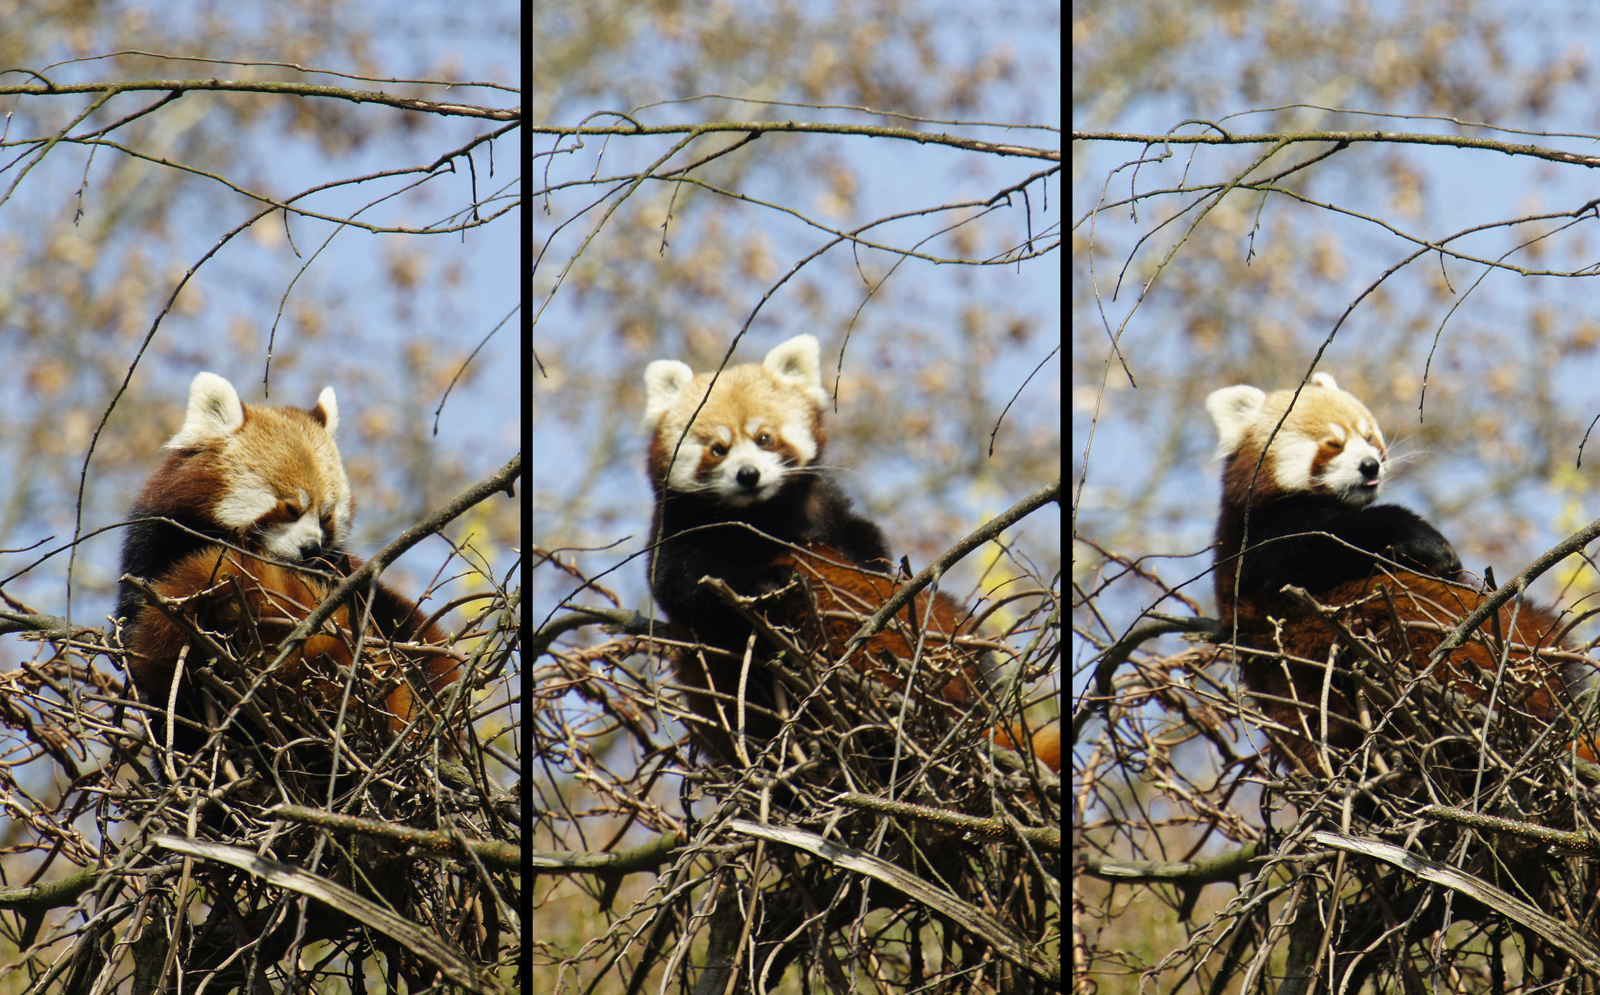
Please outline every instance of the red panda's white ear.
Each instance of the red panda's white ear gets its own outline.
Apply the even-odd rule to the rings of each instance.
[[[827,406],[827,395],[821,386],[820,367],[820,347],[817,339],[808,333],[794,337],[775,347],[763,359],[762,366],[784,385],[804,392],[819,411]]]
[[[645,421],[648,426],[655,426],[674,408],[690,387],[694,379],[694,373],[688,365],[680,361],[670,360],[659,360],[649,363],[645,371],[646,401]]]
[[[1206,399],[1205,407],[1213,419],[1219,434],[1218,457],[1225,457],[1239,451],[1258,419],[1266,398],[1265,392],[1250,385],[1238,385],[1213,391]]]
[[[1334,378],[1330,374],[1319,372],[1314,374],[1311,379],[1312,384],[1332,390],[1339,390]]]
[[[330,436],[334,434],[337,428],[339,419],[336,399],[332,386],[325,386],[319,395],[317,404],[311,411],[312,417],[319,417]]]
[[[201,372],[193,379],[184,422],[178,433],[170,439],[164,448],[176,450],[195,447],[236,432],[244,423],[243,406],[236,391],[229,381],[214,373]]]

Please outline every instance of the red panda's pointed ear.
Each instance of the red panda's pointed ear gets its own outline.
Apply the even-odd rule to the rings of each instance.
[[[1218,457],[1233,455],[1242,448],[1245,439],[1259,417],[1268,396],[1261,389],[1248,385],[1236,385],[1212,391],[1205,401],[1206,410],[1212,417],[1219,434]]]
[[[646,400],[645,422],[647,426],[653,427],[661,422],[677,405],[679,401],[689,390],[695,378],[693,370],[684,362],[673,360],[657,360],[648,365],[645,372]]]
[[[802,334],[794,337],[775,347],[763,358],[762,366],[784,386],[804,393],[818,411],[827,407],[828,395],[821,385],[820,364],[820,348],[817,338],[808,334]]]
[[[325,386],[319,395],[317,405],[309,411],[313,418],[322,423],[330,435],[335,434],[339,419],[337,403],[332,386]]]
[[[200,446],[238,431],[245,421],[245,410],[235,389],[224,377],[208,372],[201,372],[193,379],[184,422],[178,433],[171,438],[164,448],[178,450]]]

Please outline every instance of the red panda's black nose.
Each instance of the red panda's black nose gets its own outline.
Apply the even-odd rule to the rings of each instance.
[[[755,490],[760,482],[760,470],[752,465],[747,465],[740,468],[737,472],[735,478],[739,486],[747,490]]]
[[[1374,481],[1378,479],[1381,469],[1381,465],[1376,458],[1369,456],[1362,460],[1359,466],[1359,470],[1364,480],[1368,482]]]

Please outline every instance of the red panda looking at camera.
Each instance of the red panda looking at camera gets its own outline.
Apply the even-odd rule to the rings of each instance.
[[[242,404],[231,383],[205,371],[194,378],[183,425],[166,445],[167,459],[148,480],[132,510],[124,547],[123,573],[146,580],[159,596],[181,600],[175,610],[195,625],[203,637],[195,639],[129,583],[122,585],[118,613],[124,620],[130,675],[148,703],[160,731],[181,655],[185,668],[176,699],[177,726],[171,736],[178,753],[193,753],[207,738],[183,719],[205,723],[205,714],[190,674],[207,663],[215,639],[239,647],[275,648],[360,561],[344,551],[354,505],[334,434],[339,420],[333,389],[325,387],[310,410]],[[370,606],[372,628],[363,645],[363,658],[377,662],[385,682],[398,684],[380,702],[352,702],[386,711],[394,728],[403,729],[416,710],[417,695],[386,649],[388,641],[442,645],[446,639],[412,601],[380,584]],[[322,633],[311,636],[279,676],[289,687],[298,687],[299,668],[324,656],[344,668],[351,667],[358,599],[337,609]],[[456,663],[447,654],[428,655],[424,681],[435,695],[457,679]],[[321,698],[336,701],[331,668],[311,684]]]
[[[1365,406],[1324,373],[1316,373],[1298,394],[1239,385],[1213,391],[1205,402],[1220,434],[1218,454],[1225,462],[1213,578],[1224,639],[1237,645],[1241,678],[1266,715],[1281,727],[1273,735],[1275,753],[1320,773],[1319,748],[1324,720],[1328,746],[1351,749],[1362,741],[1353,669],[1368,658],[1351,646],[1347,634],[1373,639],[1391,659],[1424,674],[1432,650],[1485,596],[1467,583],[1454,548],[1436,529],[1404,507],[1375,503],[1387,471],[1387,452],[1379,425]],[[1488,702],[1503,639],[1510,642],[1510,664],[1496,706],[1525,712],[1545,724],[1556,720],[1568,695],[1557,655],[1561,625],[1555,614],[1530,604],[1507,603],[1434,671],[1435,679],[1475,701]],[[1334,613],[1329,621],[1282,591],[1290,584]],[[1320,713],[1327,664],[1336,645],[1326,717]],[[1374,724],[1384,711],[1374,703]]]
[[[649,568],[651,591],[679,638],[706,646],[706,650],[679,649],[673,661],[689,707],[699,719],[690,730],[698,743],[725,761],[737,757],[730,731],[737,729],[737,703],[745,653],[755,627],[701,578],[717,578],[771,624],[794,628],[837,659],[859,624],[900,587],[891,577],[891,554],[881,529],[860,515],[821,461],[827,438],[821,417],[828,398],[821,385],[819,346],[813,335],[799,335],[773,348],[760,363],[727,367],[714,379],[672,359],[653,362],[646,368],[646,425],[652,435],[647,466],[656,497]],[[940,651],[968,633],[965,610],[948,596],[936,593],[923,643],[926,685],[955,707],[971,707],[982,676],[972,656]],[[851,655],[856,669],[893,691],[903,683],[889,660],[910,661],[928,609],[927,593],[919,593],[891,624]],[[756,752],[776,735],[780,701],[774,678],[762,664],[776,652],[764,635],[756,638],[746,690],[746,733]]]

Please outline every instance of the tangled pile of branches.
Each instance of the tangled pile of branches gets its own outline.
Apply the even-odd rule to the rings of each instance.
[[[452,731],[464,729],[469,685],[462,681],[418,714],[411,734],[396,734],[383,710],[362,706],[363,697],[395,678],[360,660],[340,685],[355,698],[329,697],[262,677],[278,647],[235,654],[241,647],[226,645],[230,655],[210,661],[193,675],[212,690],[203,746],[193,754],[170,750],[165,722],[149,723],[149,705],[130,708],[136,736],[121,743],[130,766],[150,775],[129,783],[119,797],[122,818],[149,840],[145,930],[153,967],[204,979],[223,991],[278,979],[295,951],[324,944],[337,973],[354,979],[375,961],[392,990],[420,990],[444,980],[476,978],[480,959],[497,960],[494,949],[509,924],[500,921],[504,908],[489,895],[504,888],[515,865],[492,842],[517,840],[516,813],[502,790],[489,786],[482,749]],[[208,898],[196,927],[187,926],[190,886],[202,885]]]
[[[498,991],[514,971],[520,945],[520,805],[504,783],[517,762],[498,740],[481,740],[482,719],[505,706],[492,705],[473,715],[474,702],[509,700],[503,685],[515,676],[516,628],[502,590],[448,648],[464,665],[459,680],[436,698],[420,690],[411,728],[397,732],[375,699],[426,662],[399,644],[373,645],[349,669],[318,658],[285,682],[268,670],[281,649],[273,643],[218,635],[205,656],[190,653],[186,679],[204,690],[204,714],[190,718],[140,698],[112,674],[127,667],[117,636],[42,616],[6,615],[4,625],[40,634],[41,657],[0,678],[0,703],[14,739],[57,764],[64,790],[31,805],[29,842],[14,849],[39,854],[30,887],[9,889],[3,900],[23,915],[16,965],[30,972],[33,991],[253,991],[323,988],[335,977],[353,991],[381,982],[391,991],[450,990]],[[0,771],[0,785],[13,799],[30,797],[17,778],[21,763]],[[173,748],[181,728],[200,745]],[[110,668],[89,665],[98,656],[112,661]]]
[[[1141,973],[1180,978],[1204,991],[1237,981],[1250,991],[1274,975],[1312,990],[1425,992],[1440,977],[1451,991],[1507,992],[1560,982],[1580,991],[1600,976],[1600,886],[1595,826],[1600,824],[1600,769],[1571,750],[1598,728],[1587,696],[1563,696],[1564,716],[1550,724],[1522,711],[1512,669],[1466,675],[1451,687],[1416,669],[1366,632],[1348,628],[1331,665],[1330,684],[1352,690],[1364,736],[1355,750],[1318,749],[1313,771],[1295,762],[1286,744],[1320,727],[1316,702],[1305,702],[1307,723],[1295,731],[1273,721],[1233,683],[1233,656],[1265,651],[1227,644],[1201,620],[1170,620],[1106,650],[1100,684],[1079,706],[1084,715],[1104,716],[1088,761],[1078,770],[1086,857],[1078,910],[1087,925],[1078,955],[1097,972],[1127,972],[1095,939],[1116,933],[1118,887],[1153,888],[1189,926],[1187,939]],[[1136,640],[1187,628],[1201,645],[1168,657],[1139,655]],[[1559,672],[1573,654],[1555,652],[1522,663],[1524,682],[1531,671]],[[1128,784],[1113,772],[1142,774],[1132,809]],[[1495,653],[1504,648],[1492,632],[1474,635]],[[1232,897],[1214,885],[1224,880],[1239,885]]]
[[[663,625],[625,612],[588,611],[630,634],[583,650],[555,650],[534,685],[548,693],[534,704],[535,755],[569,778],[553,780],[544,831],[553,848],[542,855],[553,872],[595,868],[595,847],[578,854],[572,844],[602,828],[579,814],[589,792],[615,815],[605,833],[608,868],[657,871],[600,939],[552,964],[557,990],[609,970],[623,970],[630,990],[665,971],[682,975],[682,990],[723,992],[736,975],[742,990],[768,991],[794,970],[829,991],[859,991],[861,974],[886,987],[958,992],[1056,990],[1060,981],[1060,782],[1046,764],[996,743],[993,730],[1024,719],[1025,688],[1053,671],[1057,650],[1047,594],[1038,591],[1004,632],[986,642],[996,651],[1026,645],[968,708],[948,705],[938,690],[968,666],[969,647],[941,646],[912,662],[882,656],[876,672],[864,676],[824,641],[793,632],[768,633],[789,649],[772,659],[752,659],[748,682],[769,681],[776,694],[727,699],[721,730],[706,730],[707,717],[688,710],[668,662],[673,654],[715,651],[668,638]],[[700,731],[694,739],[732,743],[722,754],[674,740],[662,717]],[[633,824],[654,829],[655,838],[626,851],[611,850]],[[681,784],[675,806],[650,790],[668,772]],[[597,896],[604,910],[619,887],[614,883]],[[632,747],[637,771],[621,760],[625,742]],[[534,903],[558,901],[562,890],[554,886]],[[771,721],[757,738],[755,710]]]

